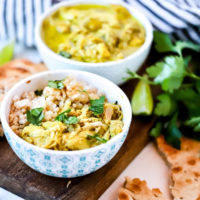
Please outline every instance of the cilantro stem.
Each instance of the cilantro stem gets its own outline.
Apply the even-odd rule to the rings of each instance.
[[[186,84],[182,84],[180,88],[183,89],[193,87],[194,84],[190,83],[184,83]]]
[[[124,80],[139,79],[147,83],[152,85],[156,85],[156,83],[153,83],[155,82],[149,80],[145,75],[143,76],[141,76],[136,73],[129,70],[127,70],[127,73],[131,76],[127,77],[123,77],[123,81]]]
[[[191,78],[198,80],[200,80],[200,77],[196,75],[193,73],[191,73],[187,72],[186,75]]]
[[[97,134],[93,135],[88,135],[86,136],[90,139],[95,139],[100,142],[102,143],[106,143],[108,141],[104,138],[102,138]]]

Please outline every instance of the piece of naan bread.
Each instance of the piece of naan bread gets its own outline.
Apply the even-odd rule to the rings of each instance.
[[[47,70],[47,68],[45,65],[41,64],[34,64],[33,62],[23,59],[17,59],[7,63],[0,67],[0,102],[2,101],[5,93],[20,80],[25,78],[33,74]]]
[[[33,74],[47,70],[47,68],[45,65],[41,64],[36,64],[30,61],[23,59],[16,59],[12,61],[7,63],[2,66],[0,66],[0,106],[6,92],[19,81]],[[0,126],[0,136],[3,136],[2,126],[1,128]],[[0,125],[1,127],[1,123]]]
[[[181,149],[179,150],[176,149],[167,144],[163,136],[161,136],[157,138],[157,140],[158,148],[162,154],[163,154],[167,161],[171,169],[171,180],[172,182],[170,188],[172,195],[173,196],[175,200],[200,200],[200,142],[191,139],[185,138],[183,137],[181,141]]]
[[[138,178],[132,179],[130,177],[126,177],[126,181],[125,182],[124,187],[120,188],[118,196],[118,200],[166,200],[160,190],[156,188],[157,189],[152,189],[152,190],[148,188],[146,181],[142,181],[139,179]]]
[[[3,130],[0,122],[0,137],[4,136],[3,135]]]

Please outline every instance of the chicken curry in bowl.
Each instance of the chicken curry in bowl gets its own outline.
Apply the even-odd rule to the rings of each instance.
[[[132,54],[140,48],[145,41],[145,35],[146,35],[144,27],[136,20],[126,8],[120,5],[116,5],[112,4],[107,6],[103,5],[90,5],[84,4],[82,5],[78,5],[63,7],[60,8],[44,20],[42,28],[42,36],[44,41],[49,48],[56,53],[66,58],[82,62],[94,63],[98,63],[122,59]]]

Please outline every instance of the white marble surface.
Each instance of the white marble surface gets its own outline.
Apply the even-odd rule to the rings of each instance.
[[[4,189],[0,188],[0,200],[25,200],[9,192]]]
[[[124,181],[124,177],[129,176],[132,178],[139,178],[143,180],[146,180],[150,188],[159,188],[164,194],[167,199],[171,199],[170,195],[169,194],[168,184],[169,180],[168,176],[169,170],[167,166],[159,154],[154,144],[150,142],[142,151],[127,167],[121,174],[105,192],[100,198],[99,200],[112,200],[117,199],[117,196],[119,188],[120,188]]]

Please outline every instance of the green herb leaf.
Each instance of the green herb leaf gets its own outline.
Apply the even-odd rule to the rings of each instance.
[[[60,55],[66,58],[71,58],[73,56],[69,53],[64,51],[60,51],[59,54]]]
[[[155,126],[150,132],[150,136],[157,138],[162,132],[163,124],[161,122],[157,122]]]
[[[141,76],[134,72],[128,71],[129,76],[126,80],[134,79],[138,79],[151,84],[156,85],[161,87],[163,93],[160,94],[157,98],[159,101],[156,106],[154,113],[159,116],[159,121],[151,131],[150,133],[153,137],[157,137],[160,133],[164,134],[166,141],[171,145],[176,148],[180,148],[180,138],[183,136],[178,126],[180,126],[181,130],[184,130],[185,126],[191,127],[194,131],[188,136],[191,137],[197,138],[195,132],[200,132],[200,71],[198,67],[198,57],[196,60],[195,54],[191,56],[189,55],[183,57],[183,49],[190,49],[195,51],[200,52],[200,45],[194,44],[190,42],[180,41],[172,42],[169,36],[166,34],[158,32],[154,32],[154,37],[155,47],[158,52],[167,52],[172,53],[177,55],[164,56],[163,61],[158,62],[151,66],[146,69],[147,75],[145,78]],[[180,112],[180,115],[177,113]]]
[[[35,90],[34,94],[35,92],[35,95],[40,96],[43,94],[43,90]]]
[[[200,116],[200,94],[195,91],[191,86],[190,88],[182,89],[180,89],[176,91],[174,91],[173,95],[173,99],[174,99],[179,102],[182,102],[184,106],[187,110],[191,118],[192,117]]]
[[[87,93],[87,91],[83,89],[84,90],[79,90],[79,92]]]
[[[91,100],[90,101],[91,106],[89,107],[89,111],[90,110],[96,115],[102,114],[104,112],[104,108],[105,96],[101,96],[99,99]]]
[[[155,47],[158,52],[173,52],[179,54],[181,56],[182,56],[182,52],[184,48],[190,49],[195,51],[200,52],[200,45],[195,44],[191,42],[185,41],[177,41],[174,45],[172,42],[170,36],[166,34],[161,32],[155,31],[154,33],[154,37]]]
[[[176,124],[178,116],[178,113],[175,113],[169,122],[166,127],[165,138],[168,144],[172,145],[175,148],[180,149],[181,141],[182,134],[180,130],[178,129]]]
[[[102,143],[106,143],[108,141],[106,139],[102,138],[97,134],[93,135],[88,135],[86,136],[90,139],[95,139],[100,142]]]
[[[171,52],[169,51],[175,52],[175,50],[174,45],[173,45],[169,36],[169,35],[158,31],[154,31],[154,37],[155,47],[158,52]]]
[[[154,78],[154,83],[159,84],[160,84],[163,90],[166,91],[172,92],[176,89],[180,88],[181,85],[185,75],[186,75],[186,73],[184,65],[184,61],[181,57],[175,56],[167,56],[166,58],[165,56],[164,62],[157,62],[155,65],[151,66],[146,70],[148,74],[151,78]]]
[[[199,94],[200,92],[200,80],[197,80],[195,83],[196,90],[197,90]]]
[[[163,93],[161,94],[156,98],[161,102],[157,103],[154,113],[155,112],[156,115],[161,116],[169,116],[176,110],[176,106],[177,106],[175,101],[171,98],[170,94],[166,93]]]
[[[200,98],[200,96],[190,87],[191,88],[181,89],[174,91],[173,96],[173,98],[177,101],[191,101],[196,98]]]
[[[195,117],[200,116],[200,103],[199,98],[197,99],[192,100],[194,101],[184,101],[185,109],[186,107],[189,113],[190,118],[191,117]]]
[[[70,112],[71,110],[72,109],[68,109],[64,111],[56,116],[55,120],[58,121],[64,122],[66,114]]]
[[[57,80],[53,81],[49,80],[51,81],[48,81],[48,86],[52,88],[61,89],[65,88],[64,87],[64,85],[62,81],[61,80]]]
[[[194,131],[196,132],[200,132],[200,123],[198,124],[194,127]]]
[[[127,72],[128,75],[129,73],[129,77],[123,77],[122,79],[127,81],[133,79],[138,79],[143,81],[149,84],[154,84],[154,82],[153,82],[149,80],[148,80],[146,76],[141,76],[135,72],[132,71],[128,69]]]
[[[192,58],[190,55],[188,56],[187,56],[183,58],[184,60],[184,64],[186,68],[187,68]]]
[[[0,66],[6,63],[12,59],[14,51],[14,47],[15,43],[14,41],[10,42],[0,51]]]
[[[78,118],[75,116],[70,116],[66,115],[71,111],[71,109],[67,109],[67,110],[63,112],[58,115],[57,116],[55,119],[55,120],[63,122],[63,123],[68,125],[73,124],[77,124],[78,122]]]
[[[26,116],[27,114],[27,121],[31,123],[31,124],[38,125],[41,123],[44,117],[43,110],[43,108],[37,108],[29,110],[28,109]]]
[[[75,116],[66,116],[64,120],[64,123],[69,125],[72,124],[77,124],[78,122],[78,118]]]
[[[197,117],[192,117],[189,121],[188,119],[185,123],[186,126],[188,126],[192,127],[195,132],[200,132],[200,117],[199,116]]]
[[[175,47],[176,52],[180,55],[182,55],[182,50],[186,48],[189,49],[199,52],[200,52],[200,45],[198,45],[188,41],[177,41]]]
[[[186,121],[185,125],[194,127],[195,126],[200,123],[200,117],[195,117],[191,118],[191,119]]]

